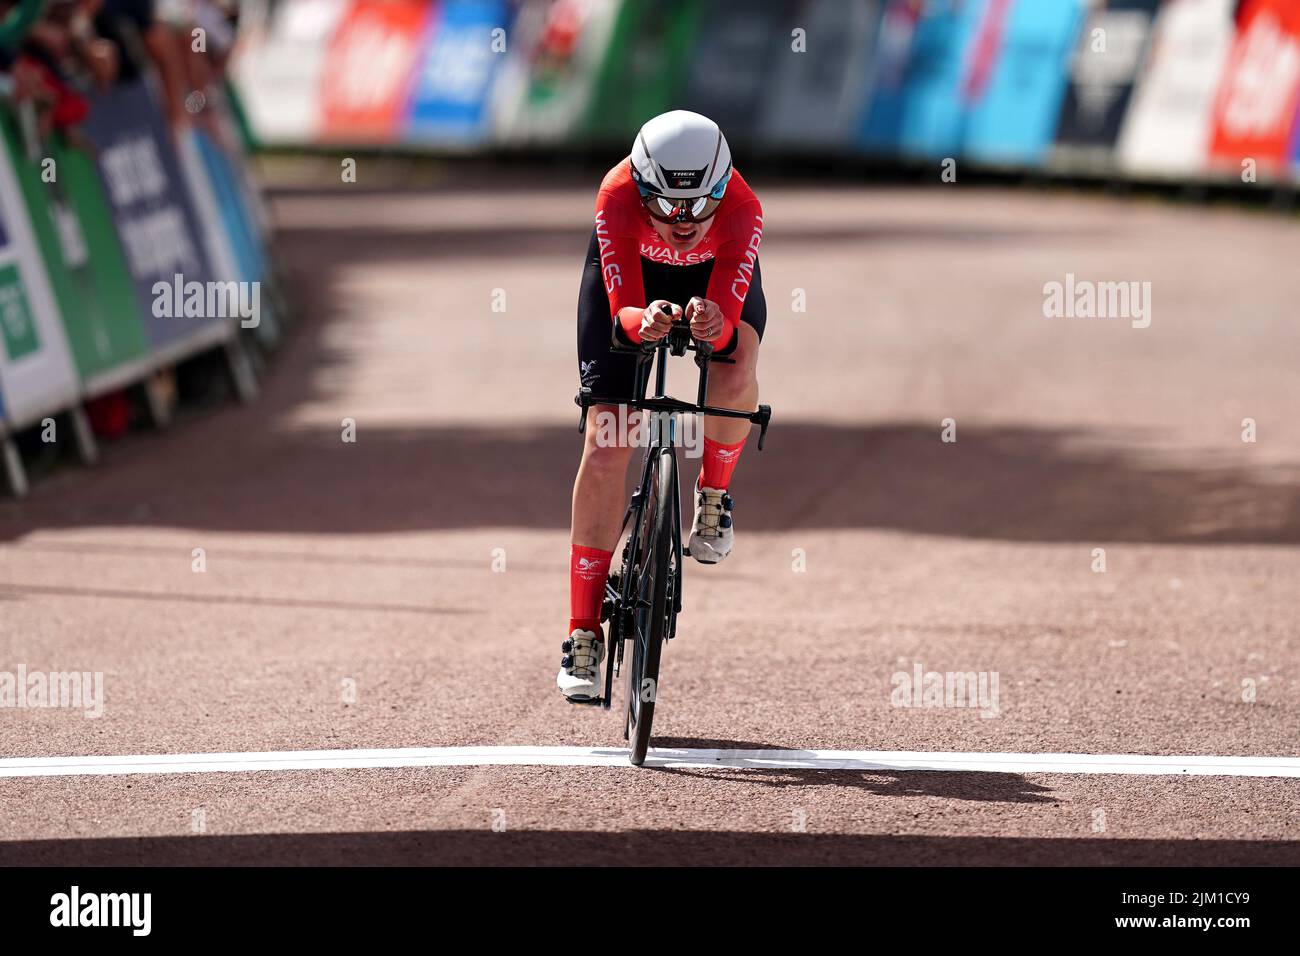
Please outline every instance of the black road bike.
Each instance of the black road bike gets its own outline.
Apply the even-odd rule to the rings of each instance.
[[[682,604],[682,527],[677,475],[678,419],[682,413],[745,419],[760,426],[758,448],[762,450],[771,415],[771,407],[761,404],[755,412],[706,406],[709,362],[733,363],[731,359],[714,355],[711,343],[693,341],[687,324],[677,322],[662,340],[629,347],[615,340],[613,350],[638,354],[635,400],[595,397],[587,386],[580,389],[574,400],[580,408],[579,432],[584,431],[589,406],[622,404],[650,419],[641,429],[648,436],[639,487],[632,494],[620,534],[626,533],[620,568],[607,579],[600,620],[607,623],[604,695],[589,702],[611,708],[614,682],[624,668],[625,645],[631,643],[631,657],[626,668],[626,709],[624,735],[631,745],[630,761],[635,767],[643,764],[649,744],[657,696],[661,652],[664,642],[673,638]],[[665,395],[667,356],[683,356],[693,350],[699,371],[698,397],[694,404]],[[655,366],[655,394],[645,398],[651,364]]]

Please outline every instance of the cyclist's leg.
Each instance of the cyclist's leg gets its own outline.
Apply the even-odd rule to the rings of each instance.
[[[584,447],[575,482],[572,501],[570,584],[571,606],[570,632],[576,628],[597,631],[605,576],[626,507],[625,478],[633,447],[619,424],[618,405],[601,405],[588,408]],[[635,379],[635,357],[610,351],[612,321],[594,232],[581,282],[578,306],[577,339],[580,381],[599,397],[631,397]]]
[[[735,348],[726,356],[733,359],[735,364],[716,363],[709,367],[708,402],[712,406],[752,411],[757,409],[759,388],[756,371],[761,340],[758,330],[742,320],[735,337]],[[705,416],[705,434],[707,438],[725,445],[743,441],[752,427],[747,420],[712,416]]]
[[[706,415],[701,468],[695,491],[695,516],[687,550],[694,559],[705,564],[715,564],[727,558],[734,542],[733,501],[728,493],[732,476],[750,429],[749,421]],[[732,359],[735,364],[715,363],[710,366],[707,400],[710,405],[751,411],[757,408],[758,388],[756,373],[759,348],[766,315],[758,268],[756,264],[739,325],[728,344],[716,354]]]
[[[742,311],[741,322],[731,343],[717,354],[733,359],[734,364],[718,363],[710,366],[708,396],[709,405],[752,411],[757,409],[759,389],[756,371],[761,340],[766,320],[766,305],[761,284],[760,268],[756,259],[753,275]],[[727,490],[731,475],[751,426],[749,422],[740,419],[706,416],[704,465],[701,485]]]

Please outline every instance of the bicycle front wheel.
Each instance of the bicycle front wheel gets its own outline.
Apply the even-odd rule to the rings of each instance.
[[[631,764],[641,767],[648,749],[658,691],[661,650],[675,612],[668,589],[676,574],[672,524],[675,459],[670,448],[660,451],[651,469],[649,493],[644,506],[638,552],[638,578],[635,596],[637,603],[634,619],[632,656],[627,685],[628,703],[626,732],[631,746]]]

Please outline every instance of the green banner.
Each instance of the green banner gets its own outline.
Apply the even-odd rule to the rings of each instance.
[[[9,358],[9,362],[16,362],[39,349],[40,343],[36,337],[36,322],[31,316],[31,309],[27,304],[27,294],[22,285],[22,277],[18,275],[18,265],[4,265],[0,270],[0,332],[4,332],[4,349]]]
[[[645,121],[678,105],[675,100],[689,71],[689,60],[701,23],[701,3],[697,0],[625,0],[597,75],[594,98],[582,129],[588,137],[600,141],[630,141]]]
[[[75,364],[83,383],[145,354],[147,346],[140,304],[136,301],[124,257],[92,158],[65,143],[57,135],[35,149],[36,157],[28,156],[24,134],[16,115],[8,108],[0,110],[0,127],[53,288]]]
[[[8,360],[14,362],[36,352],[39,347],[35,324],[17,267],[12,263],[0,267],[0,327]]]

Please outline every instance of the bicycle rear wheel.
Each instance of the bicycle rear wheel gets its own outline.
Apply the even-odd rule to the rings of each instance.
[[[666,635],[671,632],[671,619],[676,614],[668,587],[675,576],[672,520],[674,515],[672,497],[676,479],[674,454],[667,448],[660,451],[651,469],[648,498],[644,506],[638,552],[639,577],[635,594],[637,604],[632,632],[629,636],[633,643],[627,686],[628,704],[626,734],[631,746],[630,762],[637,767],[643,764],[648,749],[657,697],[661,651]]]

